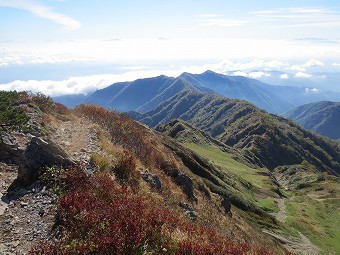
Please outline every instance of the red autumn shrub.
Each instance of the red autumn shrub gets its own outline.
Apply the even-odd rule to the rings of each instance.
[[[142,254],[150,252],[154,254],[174,254],[183,255],[190,254],[206,255],[210,254],[219,255],[225,254],[240,255],[245,254],[266,255],[273,254],[265,248],[252,247],[245,243],[236,242],[219,233],[214,229],[199,226],[189,221],[179,213],[166,209],[162,209],[160,205],[149,199],[135,194],[125,186],[118,186],[108,173],[86,174],[76,166],[66,171],[62,179],[66,192],[59,202],[58,221],[63,230],[61,240],[39,243],[31,249],[30,254],[102,254],[119,255]]]

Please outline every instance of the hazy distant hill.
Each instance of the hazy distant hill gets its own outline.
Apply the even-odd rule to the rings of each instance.
[[[261,82],[256,80],[240,76],[228,76],[210,71],[207,71],[201,74],[194,74],[184,73],[180,76],[193,84],[207,87],[226,97],[239,99],[248,101],[256,105],[260,108],[273,113],[282,113],[297,105],[292,102],[293,101],[282,98],[279,93],[272,91],[273,86]]]
[[[71,95],[66,95],[53,97],[53,100],[56,102],[62,103],[63,104],[70,108],[74,108],[77,105],[83,103],[86,98],[86,95],[82,94],[75,94]]]
[[[335,139],[340,139],[340,102],[333,102],[323,101],[321,102],[313,103],[301,106],[298,107],[286,113],[285,116],[300,124],[305,128],[313,131],[319,134]]]
[[[151,78],[141,79],[131,82],[116,83],[106,88],[102,89],[96,91],[85,100],[84,103],[97,104],[110,109],[115,109],[119,111],[133,111],[146,112],[156,107],[165,100],[186,89],[191,89],[196,91],[213,93],[222,95],[231,98],[243,99],[253,103],[259,107],[273,113],[283,113],[297,106],[289,101],[280,97],[279,93],[271,92],[273,86],[259,82],[259,81],[243,77],[237,77],[227,76],[209,71],[199,74],[194,74],[184,73],[176,78],[161,76]]]
[[[184,73],[180,76],[195,84],[199,84],[213,90],[226,97],[246,100],[271,113],[275,113],[282,114],[291,109],[298,106],[309,103],[328,100],[327,101],[340,100],[340,93],[336,92],[316,89],[314,87],[315,84],[308,79],[309,83],[300,83],[302,79],[292,78],[292,77],[288,80],[284,80],[284,83],[277,83],[278,80],[282,81],[283,79],[279,78],[282,73],[273,71],[266,71],[269,75],[256,80],[241,76],[232,76],[215,73],[211,71],[207,71],[201,74],[194,74]],[[271,84],[278,84],[281,86],[275,85],[268,85]],[[277,80],[273,78],[277,76]]]
[[[119,111],[133,111],[146,112],[154,108],[164,101],[168,99],[184,89],[189,88],[204,92],[210,90],[206,88],[192,85],[182,78],[175,78],[163,76],[159,76],[153,78],[139,79],[132,82],[116,83],[106,88],[96,91],[85,100],[84,103],[97,104],[110,109],[115,109]]]
[[[199,128],[225,144],[240,149],[246,150],[252,153],[254,159],[258,159],[263,165],[270,169],[274,169],[276,166],[299,164],[304,160],[308,161],[318,169],[340,174],[340,148],[339,144],[330,142],[322,137],[305,130],[299,126],[288,120],[274,115],[269,114],[259,109],[255,106],[245,101],[229,99],[206,93],[201,93],[190,90],[186,90],[161,104],[155,109],[138,117],[139,120],[153,127],[161,123],[165,123],[174,118],[179,118],[184,120]]]

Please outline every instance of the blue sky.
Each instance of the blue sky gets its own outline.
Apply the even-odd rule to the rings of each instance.
[[[70,93],[87,92],[110,84],[116,81],[126,80],[157,75],[161,73],[174,76],[184,71],[199,72],[209,69],[221,72],[238,71],[246,76],[252,70],[279,70],[297,78],[311,78],[316,71],[331,72],[340,72],[340,2],[335,0],[330,1],[310,0],[246,0],[242,1],[214,0],[205,1],[201,0],[74,0],[0,0],[0,89],[24,89],[39,90],[52,95]]]

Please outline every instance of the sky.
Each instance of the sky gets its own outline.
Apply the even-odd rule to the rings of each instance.
[[[199,73],[209,69],[223,73],[233,73],[254,78],[263,75],[271,75],[265,71],[278,70],[282,79],[308,79],[325,77],[325,72],[340,72],[340,0],[238,0],[203,0],[44,0],[0,0],[0,89],[40,91],[53,96],[76,93],[89,93],[93,90],[107,86],[115,82],[160,75],[176,76],[183,72]],[[333,89],[340,92],[340,86]]]

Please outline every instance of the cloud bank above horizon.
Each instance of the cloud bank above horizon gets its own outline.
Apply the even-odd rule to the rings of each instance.
[[[111,1],[27,0],[0,0],[0,89],[10,89],[40,91],[50,95],[85,93],[119,81],[130,80],[163,74],[172,76],[176,76],[182,72],[198,73],[209,69],[220,73],[233,72],[252,78],[270,78],[268,70],[281,70],[280,79],[284,80],[297,79],[312,79],[317,77],[313,72],[321,71],[336,72],[340,69],[340,38],[336,32],[340,27],[340,5],[337,1],[290,2],[274,0],[269,4],[260,0],[254,0],[247,3],[241,2],[212,0],[208,2],[191,0],[155,1],[124,0]],[[91,70],[92,66],[96,71]]]
[[[41,92],[50,96],[56,96],[72,94],[90,94],[96,90],[104,88],[114,83],[119,82],[133,81],[137,79],[153,77],[161,75],[176,77],[184,72],[195,73],[202,73],[208,70],[228,75],[238,76],[242,76],[254,79],[269,78],[272,71],[277,72],[280,70],[278,78],[282,80],[288,80],[293,78],[303,80],[315,80],[328,78],[324,75],[315,75],[307,72],[308,70],[312,71],[315,66],[324,66],[325,64],[319,60],[311,59],[300,64],[300,66],[304,66],[304,72],[293,70],[288,62],[281,62],[277,60],[268,60],[268,61],[257,59],[247,62],[226,60],[219,62],[211,62],[210,64],[194,65],[175,65],[158,67],[156,66],[140,66],[132,65],[117,67],[116,74],[108,73],[90,75],[76,76],[72,76],[66,79],[58,80],[38,80],[34,79],[24,80],[16,80],[6,83],[0,84],[0,90],[11,90],[24,91]]]

